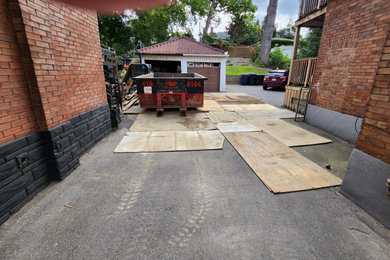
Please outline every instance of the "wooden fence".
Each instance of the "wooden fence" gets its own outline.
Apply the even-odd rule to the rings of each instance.
[[[228,51],[230,57],[235,57],[248,58],[252,58],[256,53],[256,49],[250,46],[229,46],[231,47],[227,47],[226,51]]]
[[[305,59],[293,60],[289,77],[289,84],[292,83],[292,84],[303,85],[304,87],[308,86],[312,86],[313,75],[317,61],[317,58],[307,58]]]
[[[289,109],[296,111],[299,95],[301,87],[286,86],[284,101],[283,105]],[[307,99],[307,95],[309,92],[309,88],[303,88],[302,91],[303,92],[302,95],[301,99],[305,101]],[[302,112],[304,111],[300,111],[298,112]]]

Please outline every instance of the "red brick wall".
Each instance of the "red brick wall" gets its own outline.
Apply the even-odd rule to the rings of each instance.
[[[376,74],[387,33],[390,16],[390,1],[386,0],[373,1],[359,0],[353,1],[335,0],[331,0],[328,5],[318,58],[317,66],[313,80],[313,89],[311,99],[311,103],[318,106],[339,112],[355,116],[359,116],[365,111],[370,95]]]
[[[8,6],[8,1],[1,1],[0,4],[0,144],[2,144],[20,137],[29,134],[38,130],[37,123],[33,108],[28,85],[25,75],[21,55],[17,43],[16,36],[10,13]]]
[[[374,87],[372,89],[364,119],[358,141],[357,148],[385,162],[390,163],[390,30],[389,30],[387,39],[381,58],[375,79]]]
[[[48,128],[51,128],[65,122],[71,117],[92,109],[106,102],[106,97],[100,47],[96,12],[79,9],[62,4],[41,0],[19,0],[28,43],[30,49],[36,77]]]
[[[0,82],[1,86],[0,105],[0,144],[4,143],[40,129],[49,129],[65,122],[72,117],[106,103],[106,97],[99,38],[96,12],[79,9],[62,4],[45,0],[10,0],[1,2],[0,31],[1,54],[0,59]]]

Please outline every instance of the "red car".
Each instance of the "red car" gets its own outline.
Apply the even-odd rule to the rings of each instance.
[[[270,87],[280,87],[284,89],[287,83],[288,77],[288,70],[271,70],[273,71],[269,71],[267,75],[264,77],[263,88],[265,90],[267,90],[269,86]]]

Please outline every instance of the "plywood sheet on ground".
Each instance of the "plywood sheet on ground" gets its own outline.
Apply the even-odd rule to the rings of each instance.
[[[275,193],[281,193],[298,191],[337,186],[341,184],[341,179],[333,175],[326,170],[316,164],[266,133],[262,132],[242,132],[240,133],[224,133],[224,135],[242,157],[268,188],[270,190]]]
[[[209,150],[222,149],[224,140],[225,139],[219,131],[216,130],[212,131],[173,131],[151,132],[128,132],[115,149],[114,152],[119,153],[153,152],[182,151]]]
[[[285,109],[274,109],[270,110],[264,110],[244,111],[237,111],[237,113],[246,119],[249,120],[261,118],[294,118],[295,116],[295,112]]]
[[[220,105],[227,111],[243,111],[260,110],[271,110],[278,109],[278,108],[268,104],[240,104],[238,105]]]
[[[214,100],[218,102],[245,102],[245,101],[249,103],[252,102],[258,102],[263,103],[260,99],[249,95],[244,93],[206,93],[205,92],[204,97],[206,100]]]
[[[237,122],[231,122],[229,123],[218,123],[217,125],[218,131],[219,129],[222,133],[233,132],[245,132],[260,131],[262,130],[248,122],[239,123]]]
[[[217,101],[213,100],[204,100],[204,103],[203,107],[196,108],[198,109],[196,110],[203,111],[207,111],[205,112],[212,111],[222,111],[224,110],[220,104]]]
[[[178,111],[166,111],[159,117],[156,112],[152,112],[139,114],[130,129],[130,131],[135,132],[145,132],[168,131],[196,131],[215,130],[216,127],[210,120],[204,112],[188,111],[185,116],[181,115]]]
[[[291,147],[296,146],[301,146],[318,144],[322,144],[332,142],[332,140],[325,138],[294,125],[280,119],[261,118],[249,120],[252,124],[260,128],[278,140],[286,145]]]
[[[123,114],[137,114],[146,113],[151,111],[149,108],[149,110],[141,108],[140,105],[137,105],[133,106],[127,110],[123,111]]]
[[[235,96],[227,96],[221,99],[219,97],[215,99],[219,104],[223,105],[227,105],[231,104],[233,105],[246,104],[265,104],[260,99],[252,96],[246,95],[248,96],[241,96],[237,95]]]
[[[211,112],[206,113],[206,114],[211,121],[211,122],[215,124],[220,123],[229,123],[233,122],[238,123],[249,123],[249,122],[238,114],[234,112],[230,111],[213,111]]]

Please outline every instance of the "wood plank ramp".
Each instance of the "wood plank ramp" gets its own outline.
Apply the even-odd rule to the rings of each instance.
[[[159,152],[182,151],[211,150],[222,149],[225,138],[217,129],[213,131],[171,131],[149,132],[128,132],[122,139],[114,151],[116,153],[126,153],[149,152]]]
[[[328,187],[337,186],[341,184],[341,180],[313,162],[308,159],[264,132],[242,132],[238,133],[222,133],[246,162],[267,187],[271,191],[275,193],[282,193],[316,189]]]
[[[330,143],[332,140],[322,137],[316,134],[280,119],[264,118],[257,119],[253,119],[249,120],[249,122],[266,132],[278,140],[286,145],[291,147]]]
[[[139,114],[130,129],[131,132],[146,132],[169,131],[197,131],[216,130],[216,127],[204,112],[188,111],[185,116],[180,116],[180,113],[177,111],[165,111],[162,116],[158,116],[156,112],[148,112]]]
[[[277,107],[267,104],[240,104],[236,105],[221,105],[225,111],[243,111],[260,110],[269,110],[278,109]]]
[[[262,130],[253,125],[248,122],[246,123],[230,122],[228,123],[218,123],[217,126],[218,130],[222,132],[222,133],[229,132],[247,132],[260,131]]]
[[[270,110],[265,110],[245,111],[237,111],[238,114],[248,120],[254,119],[265,118],[294,118],[295,116],[295,112],[285,109],[274,109]]]

